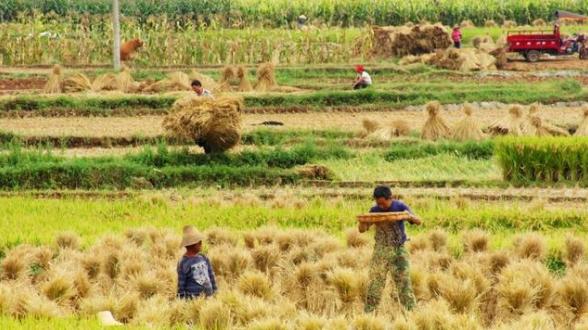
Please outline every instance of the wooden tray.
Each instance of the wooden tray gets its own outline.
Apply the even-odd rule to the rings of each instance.
[[[406,210],[401,212],[382,212],[370,213],[356,216],[359,222],[368,223],[391,222],[406,220],[410,219],[410,214]]]

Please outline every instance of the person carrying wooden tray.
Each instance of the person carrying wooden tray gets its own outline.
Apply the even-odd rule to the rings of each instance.
[[[370,266],[369,277],[370,281],[368,285],[364,309],[366,313],[373,312],[379,304],[388,273],[391,272],[397,289],[399,300],[406,310],[412,310],[416,303],[409,275],[409,256],[404,245],[407,240],[404,223],[406,221],[417,226],[423,222],[401,201],[393,199],[391,189],[387,186],[379,186],[374,189],[373,196],[376,203],[370,210],[371,215],[358,216],[359,224],[358,230],[362,233],[368,231],[371,225],[375,225],[376,229],[374,250]],[[372,214],[374,213],[387,213],[385,214]]]

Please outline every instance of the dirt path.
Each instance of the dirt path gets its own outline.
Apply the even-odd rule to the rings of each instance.
[[[565,57],[546,58],[534,63],[530,63],[523,60],[513,60],[508,63],[504,69],[507,71],[522,71],[526,72],[552,70],[588,70],[588,60],[581,60],[576,56],[563,56]]]

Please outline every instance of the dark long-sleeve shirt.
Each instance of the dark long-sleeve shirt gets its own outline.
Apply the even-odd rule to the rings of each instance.
[[[197,297],[204,293],[207,297],[213,295],[217,290],[215,275],[212,267],[208,258],[200,254],[193,256],[183,256],[179,262],[177,267],[178,279],[178,297],[188,299]]]
[[[404,223],[404,221],[399,221],[395,222],[376,224],[375,243],[378,246],[392,246],[397,247],[403,245],[407,240]],[[382,209],[376,205],[370,209],[370,213],[385,212],[399,212],[406,211],[413,214],[409,207],[401,201],[394,200],[389,209]]]

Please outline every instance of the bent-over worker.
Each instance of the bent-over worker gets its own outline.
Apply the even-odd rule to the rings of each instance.
[[[361,89],[369,87],[372,83],[372,81],[371,77],[365,69],[363,65],[357,65],[355,69],[357,76],[353,85],[353,89],[355,90],[357,89]]]
[[[405,230],[404,221],[376,223],[375,244],[372,259],[370,264],[369,279],[365,304],[365,312],[373,312],[380,302],[388,273],[392,274],[401,304],[408,310],[414,309],[416,302],[409,275],[409,256],[404,245],[407,240]],[[376,204],[370,209],[370,213],[383,212],[401,212],[406,211],[410,214],[409,223],[417,225],[421,225],[421,220],[401,201],[393,199],[391,189],[387,186],[377,186],[372,194]],[[359,223],[359,231],[363,233],[372,225],[368,223]]]
[[[208,90],[204,88],[203,89],[202,83],[198,80],[193,80],[191,83],[191,87],[194,92],[199,96],[203,96],[208,97],[214,98],[213,97],[212,93]]]

